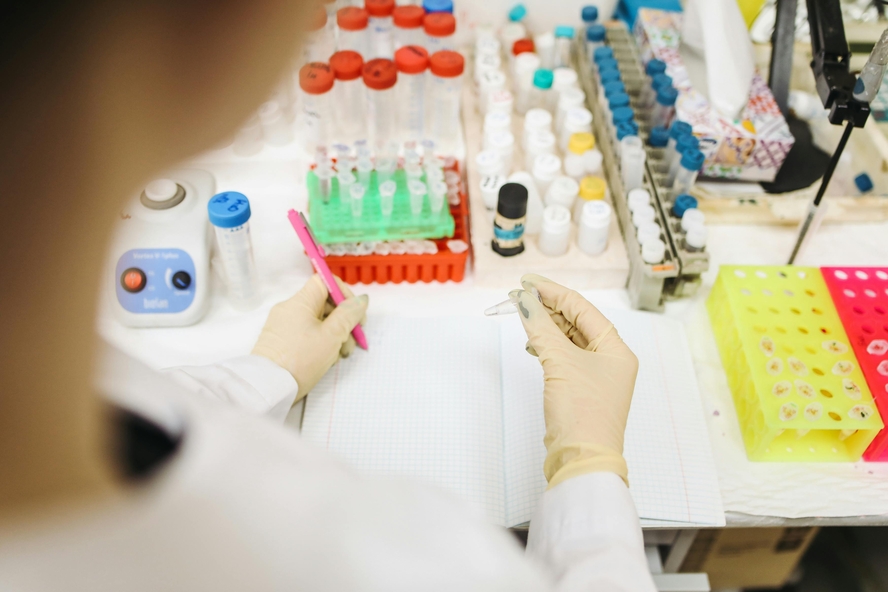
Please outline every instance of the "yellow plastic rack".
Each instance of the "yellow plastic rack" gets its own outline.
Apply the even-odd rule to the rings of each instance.
[[[735,404],[748,457],[752,461],[857,461],[883,425],[819,268],[801,267],[722,266],[707,304],[710,317]]]

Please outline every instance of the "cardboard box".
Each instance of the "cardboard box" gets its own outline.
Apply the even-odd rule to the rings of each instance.
[[[640,8],[634,27],[634,33],[644,64],[654,57],[667,63],[667,74],[673,78],[673,83],[679,94],[676,104],[676,117],[691,124],[706,157],[701,174],[707,177],[753,181],[773,181],[794,143],[794,139],[765,80],[756,69],[747,104],[736,121],[728,120],[712,107],[706,97],[691,86],[690,79],[679,52],[682,13]]]
[[[819,529],[815,527],[794,527],[788,528],[751,528],[700,530],[680,568],[680,572],[708,574],[712,588],[781,587],[795,568]]]

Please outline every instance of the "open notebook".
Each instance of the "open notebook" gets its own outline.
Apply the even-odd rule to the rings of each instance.
[[[545,449],[543,443],[542,371],[538,361],[524,351],[526,337],[518,317],[491,319],[479,317],[404,318],[371,316],[365,328],[372,349],[357,352],[345,363],[337,364],[308,397],[302,424],[303,438],[340,456],[368,474],[418,477],[443,486],[484,510],[494,523],[509,527],[527,523],[547,484],[542,472]],[[650,314],[624,311],[605,311],[641,362],[628,424],[624,451],[630,470],[630,490],[644,526],[668,526],[674,523],[716,526],[724,525],[724,516],[694,372],[682,324]]]

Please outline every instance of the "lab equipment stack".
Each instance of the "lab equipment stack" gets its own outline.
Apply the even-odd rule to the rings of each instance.
[[[691,195],[704,155],[690,125],[674,119],[677,93],[662,61],[652,59],[645,65],[639,57],[635,42],[622,22],[613,21],[603,26],[604,31],[597,30],[576,41],[576,54],[582,87],[588,96],[611,195],[630,258],[631,267],[628,285],[631,301],[635,307],[655,311],[662,310],[665,300],[693,294],[701,283],[701,274],[708,269],[709,255],[706,249],[708,234],[704,215],[697,207],[697,200]]]

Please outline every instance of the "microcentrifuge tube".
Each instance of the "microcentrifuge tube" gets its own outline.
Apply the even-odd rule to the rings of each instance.
[[[363,201],[365,193],[365,186],[360,183],[355,183],[350,186],[349,193],[351,200],[351,212],[353,218],[361,218],[363,210]]]
[[[315,172],[318,180],[318,186],[319,192],[325,204],[329,202],[331,191],[331,179],[333,175],[333,171],[327,166],[317,167]]]
[[[446,183],[440,180],[429,183],[430,206],[433,216],[439,215],[443,208],[444,201],[447,196],[448,189]]]
[[[415,217],[420,215],[422,211],[423,203],[427,190],[426,184],[417,179],[412,179],[408,181],[408,189],[410,196],[410,206],[411,212]]]
[[[376,169],[377,173],[377,183],[381,184],[392,179],[394,173],[397,167],[397,161],[394,159],[385,158],[378,161]]]
[[[340,203],[343,208],[347,207],[350,200],[350,187],[356,182],[356,178],[354,174],[347,170],[338,173],[337,178],[339,185],[339,193]]]
[[[422,167],[418,164],[407,164],[405,167],[405,172],[408,180],[418,180],[422,177],[423,173]]]
[[[357,164],[357,174],[360,184],[367,188],[369,188],[371,176],[373,169],[373,162],[368,158],[361,158]]]
[[[394,200],[394,196],[396,189],[396,183],[391,180],[386,180],[379,185],[380,205],[381,212],[384,218],[390,218],[393,212]]]

